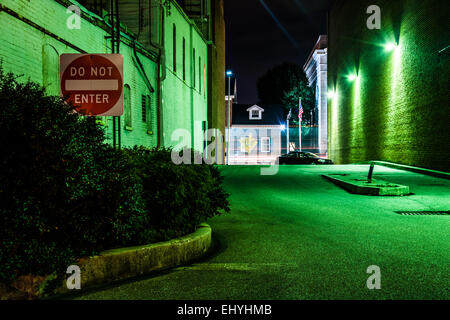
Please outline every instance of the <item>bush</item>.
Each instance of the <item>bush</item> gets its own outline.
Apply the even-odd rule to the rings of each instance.
[[[155,149],[135,148],[127,151],[130,158],[129,162],[133,164],[138,175],[142,179],[143,196],[148,215],[145,225],[151,225],[153,229],[150,235],[143,230],[137,235],[141,237],[138,242],[148,242],[159,241],[181,236],[194,231],[197,226],[209,218],[219,214],[223,211],[229,212],[228,196],[221,186],[222,178],[217,168],[206,164],[198,165],[174,164],[171,160],[171,149]]]
[[[12,279],[17,275],[28,274],[45,275],[68,266],[77,257],[94,254],[115,242],[127,242],[127,225],[121,222],[144,213],[140,187],[135,176],[129,174],[131,168],[123,154],[104,143],[104,134],[93,118],[80,117],[68,106],[55,97],[46,97],[43,88],[30,82],[21,83],[11,74],[5,74],[0,68],[0,139],[2,147],[0,182],[0,234],[0,280]]]
[[[204,165],[176,165],[172,163],[169,150],[136,148],[120,151],[105,143],[104,132],[93,118],[81,117],[74,113],[73,107],[65,104],[59,98],[46,96],[43,88],[31,82],[20,83],[13,74],[5,74],[0,65],[0,139],[2,147],[0,181],[0,282],[8,282],[21,275],[48,275],[53,273],[64,274],[66,268],[79,257],[96,254],[105,249],[144,244],[184,235],[193,231],[199,223],[223,211],[229,211],[227,195],[221,187],[222,179],[216,167]]]

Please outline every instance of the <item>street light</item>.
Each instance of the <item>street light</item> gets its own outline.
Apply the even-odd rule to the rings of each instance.
[[[227,165],[229,165],[230,149],[230,137],[231,121],[230,116],[231,118],[231,77],[233,76],[233,72],[231,70],[227,70],[229,71],[226,71],[226,75],[228,78],[228,101],[227,120],[228,124],[227,125],[228,129],[227,134],[227,156],[226,154]]]

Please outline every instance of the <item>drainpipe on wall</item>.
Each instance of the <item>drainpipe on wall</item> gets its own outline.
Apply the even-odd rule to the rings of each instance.
[[[195,123],[194,102],[194,98],[193,96],[194,92],[194,88],[192,86],[190,89],[190,97],[191,117],[191,147],[193,151],[195,148]],[[190,21],[190,44],[189,48],[190,52],[189,56],[191,56],[193,52],[193,23],[194,22]],[[191,82],[193,78],[193,65],[192,61],[189,61],[190,69],[190,78]]]
[[[114,0],[110,0],[110,12],[109,12],[111,23],[111,52],[114,53],[115,53],[115,35],[114,16]],[[116,123],[114,115],[112,118],[113,124],[112,132],[113,134],[113,143],[114,149],[116,146]]]
[[[157,97],[157,148],[164,146],[163,122],[162,93],[162,84],[166,77],[165,39],[165,23],[164,16],[165,18],[164,4],[162,1],[154,0],[158,2],[159,28],[158,34],[159,38],[159,43],[154,43],[152,38],[150,34],[150,43],[152,47],[157,48],[158,52],[157,65],[156,71],[157,85],[156,91]],[[150,12],[152,12],[151,8],[152,6],[152,0],[150,0]],[[152,87],[152,94],[154,91]]]
[[[156,72],[157,86],[156,90],[157,100],[157,148],[164,146],[163,123],[162,93],[162,82],[166,79],[165,54],[164,38],[165,36],[164,32],[165,28],[164,13],[164,7],[160,0],[158,1],[159,29],[158,34],[160,43],[154,43],[152,38],[150,34],[150,43],[152,47],[156,48],[158,52]],[[143,66],[137,54],[136,49],[136,38],[133,42],[133,46],[135,59],[144,77],[145,82],[150,92],[154,93],[155,91],[150,82],[146,74]],[[150,0],[150,16],[152,13],[152,0]],[[139,39],[140,32],[137,37]]]
[[[166,77],[165,38],[165,18],[164,8],[161,2],[159,6],[160,8],[159,12],[160,14],[160,30],[159,34],[160,38],[160,46],[158,43],[156,46],[159,51],[158,57],[157,78],[157,131],[157,147],[159,148],[164,145],[163,124],[163,118],[162,95],[162,84]]]
[[[153,93],[155,91],[151,85],[150,80],[149,80],[141,61],[138,56],[136,48],[136,39],[133,39],[133,55],[134,53],[135,60],[141,71],[144,78],[144,81],[146,85],[150,92],[151,93]]]
[[[116,33],[117,31],[116,40],[116,53],[120,53],[120,32],[121,34],[120,27],[119,8],[119,0],[115,0],[115,5],[116,25]],[[121,118],[119,115],[117,118],[116,116],[117,122],[117,128],[118,142],[118,146],[119,150],[121,147]]]

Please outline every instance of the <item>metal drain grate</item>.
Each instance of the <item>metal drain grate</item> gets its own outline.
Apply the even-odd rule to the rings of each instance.
[[[418,216],[437,215],[450,215],[450,211],[396,211],[394,212],[400,215]]]

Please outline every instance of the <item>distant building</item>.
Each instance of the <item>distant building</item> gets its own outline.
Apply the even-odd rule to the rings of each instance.
[[[229,164],[269,164],[274,162],[277,157],[281,155],[281,139],[282,133],[285,129],[283,114],[283,106],[279,105],[268,105],[234,104],[232,110],[232,122],[230,134]]]
[[[314,90],[315,96],[315,102],[316,102],[314,115],[317,115],[317,119],[313,121],[318,124],[318,139],[317,143],[319,148],[319,153],[326,155],[328,152],[328,110],[327,67],[327,44],[328,40],[326,35],[321,35],[316,43],[303,68],[308,79],[310,87]]]

